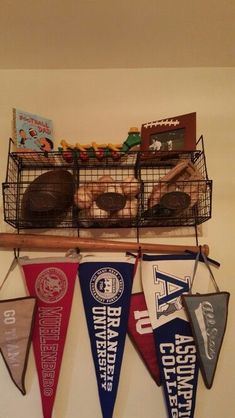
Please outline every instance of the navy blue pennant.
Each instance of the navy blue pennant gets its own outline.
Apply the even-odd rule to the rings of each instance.
[[[169,418],[193,418],[194,414],[199,367],[196,352],[196,348],[190,324],[189,323],[182,302],[181,297],[183,293],[188,293],[191,287],[195,257],[194,255],[187,254],[181,255],[143,256],[142,269],[142,280],[144,292],[155,339],[156,348],[160,371],[160,376],[163,387],[165,400]]]
[[[135,265],[134,264],[135,260],[124,257],[118,261],[105,261],[89,257],[81,262],[79,268],[79,277],[90,340],[91,347],[96,374],[99,395],[103,418],[112,418],[117,392],[127,329],[131,292]]]
[[[187,417],[192,418],[194,414],[198,374],[199,369],[196,354],[196,349],[194,339],[192,335],[190,324],[182,319],[176,318],[168,323],[168,325],[164,325],[154,330],[155,341],[157,341],[156,351],[160,366],[160,372],[161,380],[164,390],[166,403],[169,417]]]

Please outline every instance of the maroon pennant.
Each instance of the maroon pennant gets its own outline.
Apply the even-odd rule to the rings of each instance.
[[[140,355],[150,374],[159,387],[160,385],[160,374],[155,346],[155,342],[153,332],[145,299],[143,291],[139,293],[132,294],[131,299],[129,315],[128,324],[128,333],[136,349]]]
[[[24,274],[27,287],[30,295],[37,297],[37,308],[33,338],[34,353],[38,375],[42,401],[42,405],[44,418],[52,418],[53,408],[63,355],[64,348],[69,320],[76,276],[78,267],[78,260],[64,257],[63,258],[23,260],[25,259],[20,259]]]
[[[10,375],[13,381],[24,396],[26,394],[25,383],[25,378],[32,335],[32,331],[36,302],[36,298],[32,297],[23,297],[20,298],[4,300],[0,301],[0,350]]]

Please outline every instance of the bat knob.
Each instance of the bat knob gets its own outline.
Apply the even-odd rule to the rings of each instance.
[[[201,250],[207,257],[209,254],[209,246],[206,244],[205,244],[201,246]]]

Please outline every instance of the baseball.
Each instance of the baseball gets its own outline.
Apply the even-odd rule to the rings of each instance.
[[[90,182],[92,183],[87,183],[87,190],[92,193],[93,199],[94,201],[97,196],[105,191],[105,187],[106,188],[104,183],[94,182]]]
[[[140,191],[140,183],[134,176],[125,178],[123,183],[122,188],[123,192],[126,196],[131,198],[136,196]]]
[[[113,182],[114,180],[111,176],[107,175],[105,175],[103,176],[98,178],[98,182],[102,182],[106,183]]]
[[[100,178],[99,176],[98,181],[102,189],[101,193],[102,192],[107,192],[107,189],[110,185],[110,183],[114,183],[114,179],[110,176],[106,175],[101,177]]]
[[[90,217],[96,219],[105,219],[109,218],[109,212],[105,211],[106,210],[101,209],[97,206],[96,202],[93,202],[91,207],[90,208]]]
[[[92,204],[93,200],[92,193],[88,190],[86,186],[80,186],[77,190],[74,195],[74,202],[77,207],[81,209],[90,208],[90,207]]]
[[[138,205],[137,204],[137,199],[133,198],[126,201],[125,207],[117,212],[116,215],[119,218],[133,218],[137,216]]]
[[[91,220],[91,215],[89,207],[88,209],[83,209],[79,211],[78,216],[78,220],[81,226],[86,228],[90,228],[93,224],[93,220]]]
[[[116,193],[123,194],[123,192],[121,184],[116,182],[110,183],[112,182],[108,183],[105,191],[109,193]]]

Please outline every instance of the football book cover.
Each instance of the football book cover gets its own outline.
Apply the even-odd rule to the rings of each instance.
[[[28,152],[26,151],[37,152],[49,152],[53,150],[54,146],[53,129],[53,125],[52,120],[48,119],[44,117],[27,112],[14,108],[13,111],[13,130],[14,140],[16,147],[17,151]]]

